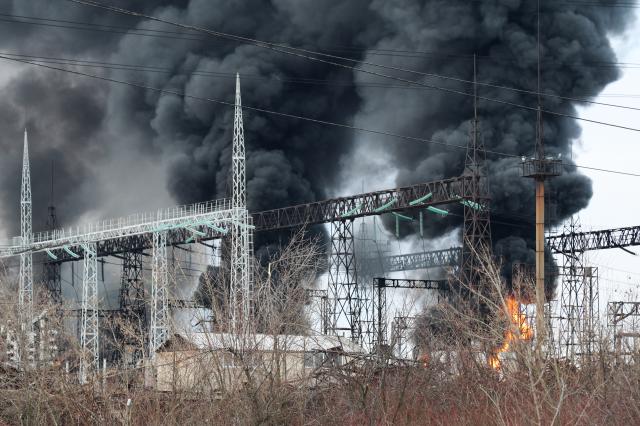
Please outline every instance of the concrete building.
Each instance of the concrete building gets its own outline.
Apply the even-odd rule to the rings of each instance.
[[[322,335],[310,336],[253,334],[242,336],[225,333],[176,333],[157,350],[154,363],[155,379],[155,388],[160,391],[225,392],[241,386],[257,386],[268,379],[295,384],[308,384],[316,373],[327,367],[342,365],[356,361],[365,351],[346,338]]]

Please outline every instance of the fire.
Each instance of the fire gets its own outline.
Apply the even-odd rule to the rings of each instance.
[[[504,338],[504,342],[501,347],[496,349],[489,357],[488,362],[493,369],[499,370],[501,367],[501,363],[499,359],[499,354],[508,351],[513,342],[519,340],[527,341],[533,339],[533,331],[529,324],[527,323],[525,314],[520,311],[520,303],[512,296],[508,296],[505,302],[507,311],[504,313],[508,316],[511,323],[510,327],[505,331]]]

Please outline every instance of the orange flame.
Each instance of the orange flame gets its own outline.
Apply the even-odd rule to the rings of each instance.
[[[489,356],[488,361],[489,365],[494,369],[499,370],[501,367],[501,363],[499,358],[499,354],[508,351],[512,343],[513,342],[519,340],[527,341],[533,339],[533,331],[529,324],[527,323],[525,314],[520,311],[520,303],[512,296],[508,296],[506,300],[506,310],[505,314],[508,316],[511,323],[509,328],[505,331],[504,338],[504,342],[500,348],[498,348]]]

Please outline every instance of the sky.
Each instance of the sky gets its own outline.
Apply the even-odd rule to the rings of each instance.
[[[580,212],[578,217],[583,230],[607,229],[638,225],[638,189],[640,185],[640,178],[587,170],[582,171],[593,180],[594,194],[587,208]],[[639,171],[637,159],[638,133],[582,122],[583,134],[575,149],[576,162],[581,165],[635,173]],[[586,257],[589,264],[599,267],[601,313],[605,307],[607,301],[619,301],[640,300],[640,258],[618,249],[589,252]],[[613,45],[620,62],[631,63],[623,69],[622,79],[608,85],[597,101],[640,108],[640,100],[638,86],[640,79],[640,42],[640,25],[636,24],[623,36],[613,38]],[[595,105],[580,110],[581,116],[633,127],[638,127],[638,111],[618,109]],[[631,248],[630,250],[640,255],[640,250]]]

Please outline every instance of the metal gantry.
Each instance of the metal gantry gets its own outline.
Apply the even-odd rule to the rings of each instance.
[[[613,335],[613,346],[616,356],[626,358],[632,356],[637,358],[640,353],[640,302],[611,301],[607,305],[607,323]]]
[[[98,296],[97,259],[96,244],[92,242],[82,245],[84,256],[83,263],[84,269],[82,285],[81,326],[80,343],[81,351],[79,371],[79,381],[83,384],[87,382],[88,375],[92,372],[98,371],[99,365],[99,303]]]
[[[471,199],[472,183],[472,176],[462,176],[454,178],[435,181],[404,187],[366,193],[266,211],[258,212],[252,214],[256,231],[265,231],[299,227],[369,216],[379,216],[384,214],[459,202],[463,199]]]
[[[599,327],[599,302],[598,273],[597,268],[589,267],[584,265],[585,239],[577,238],[580,234],[580,226],[576,219],[572,217],[563,234],[567,236],[563,244],[563,255],[562,280],[560,298],[560,330],[559,334],[560,354],[568,359],[574,360],[577,355],[588,356],[596,352],[598,340],[597,331]]]
[[[387,302],[386,289],[389,288],[432,290],[437,292],[438,301],[450,291],[450,285],[448,280],[433,280],[405,279],[373,278],[373,300],[374,310],[373,333],[372,348],[378,347],[379,348],[388,343],[387,338],[387,324],[388,316],[387,312],[388,306]]]
[[[32,198],[29,157],[27,129],[25,129],[24,136],[22,173],[21,190],[21,198],[20,202],[21,210],[20,258],[19,294],[18,303],[19,314],[21,315],[23,325],[31,329],[31,321],[33,314],[33,254],[28,250],[32,237]]]

